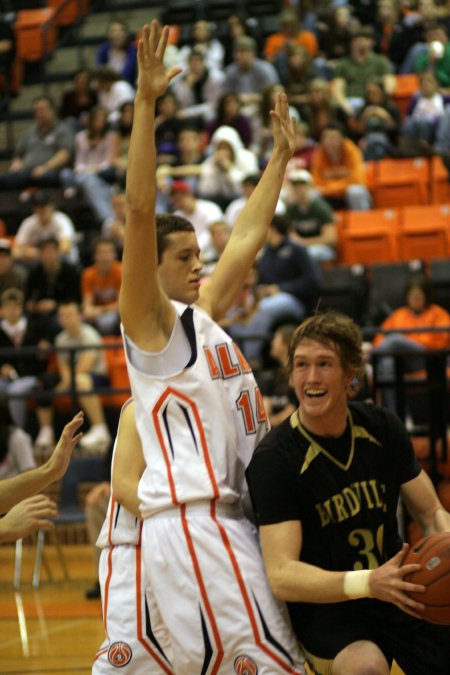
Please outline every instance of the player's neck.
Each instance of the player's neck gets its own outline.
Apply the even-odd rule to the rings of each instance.
[[[298,411],[298,417],[301,425],[311,433],[323,437],[331,437],[338,438],[344,433],[347,423],[347,406],[337,414],[335,410],[331,416],[324,416],[316,418],[303,414],[300,407]]]

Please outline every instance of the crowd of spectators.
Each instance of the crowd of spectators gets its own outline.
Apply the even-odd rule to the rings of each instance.
[[[272,34],[262,35],[252,22],[240,16],[228,17],[226,35],[216,38],[214,26],[203,20],[194,23],[185,44],[177,44],[177,32],[167,51],[167,60],[184,68],[158,103],[156,120],[158,209],[184,216],[193,223],[203,252],[205,280],[216,264],[238,215],[258,181],[271,150],[270,113],[276,92],[286,91],[292,116],[297,120],[295,154],[289,166],[268,241],[240,301],[223,324],[242,344],[244,353],[256,367],[264,363],[269,344],[266,337],[282,323],[296,323],[314,308],[320,289],[320,266],[337,260],[338,237],[335,209],[369,210],[373,204],[366,183],[364,162],[391,156],[439,153],[448,164],[450,156],[450,44],[448,40],[450,6],[436,0],[401,1],[381,0],[375,2],[316,2],[303,11],[289,5],[278,16],[278,27]],[[33,121],[16,144],[11,165],[0,177],[0,191],[16,189],[31,210],[13,238],[0,240],[0,299],[2,310],[11,303],[21,307],[22,337],[26,342],[31,323],[34,345],[42,339],[62,341],[61,307],[69,308],[96,343],[101,336],[119,334],[118,298],[125,219],[125,180],[136,80],[136,39],[123,20],[113,19],[91,67],[80,69],[59,101],[40,94],[33,103]],[[393,100],[396,74],[417,73],[421,81],[403,116]],[[7,391],[22,391],[39,381],[39,372],[24,372],[21,363],[13,383],[3,376],[1,387]],[[79,196],[90,207],[91,223],[73,222],[64,211],[64,200],[70,205]],[[100,440],[107,440],[102,413],[84,406]],[[79,245],[86,228],[98,235],[88,256],[80,256]],[[89,390],[99,374],[87,368],[77,368],[77,379]],[[45,445],[54,443],[48,414],[39,412]],[[68,386],[63,360],[59,358],[57,387]],[[60,188],[64,198],[57,210],[47,189]],[[24,418],[16,403],[10,409],[16,423]],[[13,299],[4,294],[12,288],[17,290]]]

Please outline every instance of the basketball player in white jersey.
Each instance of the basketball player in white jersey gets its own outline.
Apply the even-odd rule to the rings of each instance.
[[[168,631],[163,625],[151,591],[145,588],[145,579],[141,553],[141,529],[142,525],[137,494],[137,487],[145,466],[140,439],[135,426],[134,405],[131,399],[124,404],[120,416],[118,429],[113,451],[111,471],[113,477],[117,473],[120,477],[116,482],[119,494],[111,493],[106,518],[96,544],[103,550],[100,557],[99,576],[102,599],[102,607],[106,638],[96,654],[92,670],[92,675],[113,675],[119,667],[121,673],[132,675],[172,675],[171,651]]]
[[[138,47],[139,76],[127,170],[127,214],[120,300],[126,354],[135,408],[136,424],[142,444],[146,466],[138,490],[142,520],[142,552],[146,579],[169,635],[173,651],[172,665],[177,675],[252,673],[263,675],[302,672],[302,660],[286,617],[270,592],[253,526],[242,516],[241,501],[246,492],[245,471],[255,445],[269,427],[260,394],[248,364],[227,334],[215,322],[228,311],[264,241],[275,209],[286,168],[294,147],[294,126],[289,117],[286,95],[279,95],[273,113],[274,149],[264,174],[235,225],[229,241],[210,280],[200,287],[200,252],[192,225],[176,216],[155,216],[156,170],[154,131],[155,102],[180,69],[164,70],[163,59],[169,31],[165,26],[160,36],[155,22],[144,27]]]

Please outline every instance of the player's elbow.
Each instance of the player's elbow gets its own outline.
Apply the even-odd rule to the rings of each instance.
[[[290,600],[289,594],[286,585],[286,580],[283,571],[280,567],[271,567],[266,565],[266,571],[269,582],[274,596],[279,600],[284,602]]]

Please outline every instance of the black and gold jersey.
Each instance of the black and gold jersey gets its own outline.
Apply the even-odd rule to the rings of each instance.
[[[270,432],[257,447],[247,471],[247,478],[258,524],[263,525],[298,519],[302,524],[302,541],[301,560],[328,570],[355,570],[376,568],[401,548],[396,516],[400,486],[416,477],[420,472],[408,434],[399,419],[387,410],[369,404],[352,402],[348,406],[347,427],[340,438],[321,437],[312,434],[300,424],[297,412],[282,424]]]

